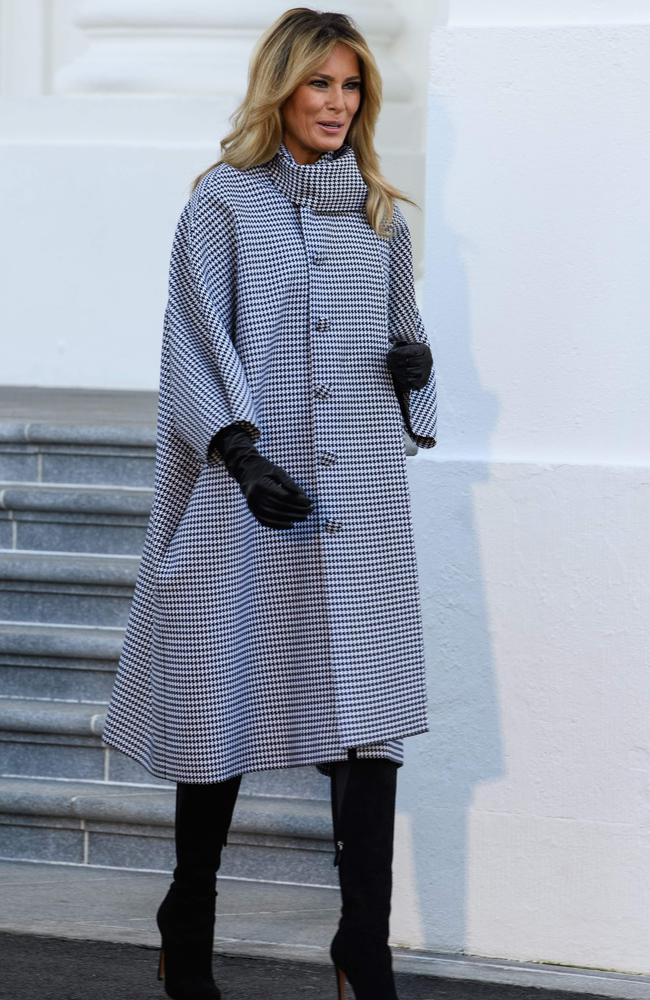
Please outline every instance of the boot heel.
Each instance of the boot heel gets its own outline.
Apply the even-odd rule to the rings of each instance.
[[[159,961],[157,977],[158,980],[164,980],[165,965],[164,956],[164,951],[161,945],[159,956]]]
[[[345,985],[346,979],[344,971],[335,965],[335,971],[338,995],[337,1000],[345,1000]]]

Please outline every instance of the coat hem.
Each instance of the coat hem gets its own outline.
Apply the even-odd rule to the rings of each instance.
[[[330,770],[320,770],[330,765],[348,759],[348,749],[354,746],[362,751],[359,756],[363,758],[377,756],[395,760],[401,767],[401,763],[389,754],[363,754],[363,748],[371,748],[375,744],[398,740],[429,731],[429,726],[406,733],[376,738],[369,740],[365,737],[361,740],[352,741],[349,746],[343,747],[339,756],[331,756],[324,760],[317,755],[312,759],[307,759],[295,762],[290,761],[274,763],[266,762],[262,767],[248,766],[242,771],[235,769],[228,771],[221,777],[196,778],[196,774],[173,768],[162,768],[152,762],[147,752],[132,746],[125,746],[111,737],[106,738],[102,737],[102,741],[106,746],[119,752],[138,763],[153,776],[169,781],[187,783],[205,784],[228,780],[233,777],[245,774],[289,768],[314,766],[323,774],[329,774]]]

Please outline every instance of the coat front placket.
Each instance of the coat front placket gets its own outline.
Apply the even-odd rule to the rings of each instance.
[[[311,397],[314,449],[314,466],[316,490],[315,505],[316,530],[320,540],[322,565],[324,569],[327,600],[327,616],[330,620],[330,636],[332,636],[331,619],[334,582],[327,578],[327,570],[333,555],[332,549],[343,526],[337,507],[337,499],[332,484],[331,468],[337,460],[337,424],[331,412],[339,385],[341,344],[331,343],[335,319],[331,316],[327,298],[328,254],[330,247],[330,217],[323,213],[316,213],[309,204],[297,205],[308,270],[308,311],[310,331],[312,392]],[[336,719],[341,720],[343,706],[338,702],[336,660],[331,661],[333,675],[333,687],[337,700]]]
[[[368,478],[385,478],[388,469],[402,496],[406,496],[406,483],[401,483],[399,456],[402,445],[396,436],[398,462],[386,455],[386,465],[371,466],[372,441],[362,429],[350,424],[350,414],[367,414],[368,397],[378,395],[378,387],[365,384],[364,363],[379,368],[385,347],[381,327],[370,330],[371,304],[378,308],[386,294],[377,243],[360,212],[320,213],[307,203],[297,206],[306,257],[310,338],[311,417],[314,447],[315,519],[324,579],[329,638],[329,658],[339,738],[344,746],[370,743],[386,736],[383,715],[394,711],[401,729],[399,673],[379,668],[378,633],[386,623],[381,603],[373,600],[371,579],[385,577],[388,549],[386,534],[392,530],[375,522],[373,512],[365,510],[356,497],[365,491]],[[395,530],[395,544],[403,549],[403,557],[412,568],[409,532],[404,542],[403,525]],[[370,554],[372,564],[360,570],[357,551]],[[361,283],[358,256],[370,265]],[[391,392],[386,391],[388,413],[398,405]],[[399,622],[392,617],[393,638],[398,634]],[[355,349],[364,361],[357,367],[354,363]],[[407,593],[415,578],[404,585]],[[375,674],[378,669],[382,674],[383,684]],[[399,421],[394,417],[394,427],[399,431]],[[366,358],[369,343],[372,361]],[[406,700],[407,713],[414,707]]]

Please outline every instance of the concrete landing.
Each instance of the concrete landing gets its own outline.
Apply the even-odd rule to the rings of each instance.
[[[0,932],[158,947],[161,941],[155,922],[155,910],[166,893],[171,877],[166,874],[19,861],[0,861]],[[328,947],[337,925],[340,908],[340,890],[327,887],[295,885],[218,877],[215,953],[225,955],[330,965]],[[650,996],[650,978],[556,966],[393,948],[394,971],[431,978],[431,996],[442,996],[442,986],[454,980],[470,983],[518,986],[533,990],[536,997],[549,998],[555,993],[624,998],[647,1000]],[[488,993],[470,993],[466,996],[488,997]]]
[[[30,424],[35,423],[78,423],[91,425],[112,424],[142,424],[148,427],[155,425],[158,399],[157,390],[128,390],[64,387],[18,386],[0,385],[0,421]]]

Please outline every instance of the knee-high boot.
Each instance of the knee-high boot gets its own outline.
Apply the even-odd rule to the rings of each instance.
[[[336,852],[334,862],[338,867],[342,906],[338,929],[331,943],[330,954],[335,967],[339,1000],[344,1000],[346,977],[352,986],[356,1000],[398,1000],[392,971],[392,954],[388,943],[392,888],[392,868],[397,766],[395,762],[379,758],[360,758],[354,757],[335,766],[332,775],[332,808]]]
[[[164,979],[165,993],[176,1000],[220,1000],[221,993],[213,978],[212,965],[216,900],[216,873],[220,867],[222,847],[226,845],[241,780],[241,774],[225,781],[206,784],[177,783],[176,794],[175,830],[176,865],[171,885],[156,914],[156,921],[162,937],[157,979]]]

